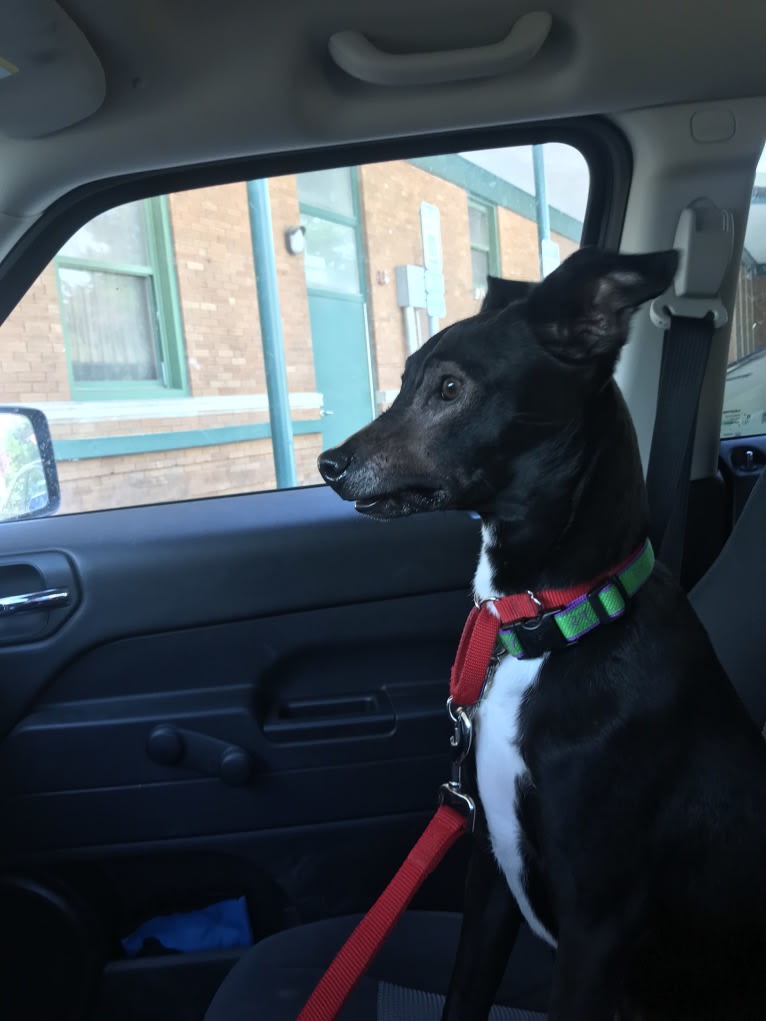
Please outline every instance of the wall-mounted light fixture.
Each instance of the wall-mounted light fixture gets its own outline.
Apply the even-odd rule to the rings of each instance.
[[[292,255],[302,254],[305,249],[305,239],[306,229],[303,225],[295,227],[288,227],[284,234],[287,251]]]

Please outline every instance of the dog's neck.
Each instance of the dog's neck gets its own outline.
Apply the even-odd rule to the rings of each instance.
[[[648,517],[642,469],[635,434],[629,414],[616,384],[610,381],[595,401],[588,420],[578,425],[568,448],[561,453],[559,470],[542,471],[532,492],[511,499],[502,493],[494,511],[482,514],[482,549],[474,583],[475,594],[481,599],[490,599],[516,592],[563,588],[586,582],[625,560],[646,537]]]

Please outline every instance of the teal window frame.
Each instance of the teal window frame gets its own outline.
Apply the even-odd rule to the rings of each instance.
[[[488,255],[488,271],[490,275],[500,276],[500,264],[496,205],[488,202],[469,194],[467,207],[477,209],[486,214],[488,226],[488,243],[487,247],[474,243],[470,236],[470,225],[469,229],[469,238],[470,252],[478,251]],[[486,282],[482,285],[477,285],[473,278],[473,263],[472,266],[472,286],[476,289],[486,289]]]
[[[185,397],[189,392],[189,387],[169,208],[167,195],[140,200],[145,222],[148,253],[148,265],[123,264],[115,262],[77,258],[59,254],[54,260],[71,398],[79,401]],[[161,378],[151,381],[106,381],[86,382],[74,379],[71,358],[72,345],[67,335],[59,274],[61,268],[81,269],[118,275],[138,276],[151,279],[151,292],[159,342],[158,359]]]

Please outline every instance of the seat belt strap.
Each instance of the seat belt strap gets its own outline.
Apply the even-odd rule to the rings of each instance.
[[[699,403],[715,326],[710,314],[706,319],[696,319],[685,316],[671,316],[670,327],[664,336],[657,405],[646,484],[650,511],[650,536],[659,558],[672,572],[676,578],[680,578],[684,545],[691,469]]]
[[[671,291],[655,299],[650,308],[651,321],[665,330],[658,390],[657,408],[646,481],[650,515],[650,538],[660,560],[680,579],[687,519],[690,479],[699,405],[714,332],[728,321],[728,314],[718,295],[733,252],[734,220],[730,211],[718,207],[708,199],[701,198],[682,211],[675,234],[674,247],[680,251],[679,268]]]

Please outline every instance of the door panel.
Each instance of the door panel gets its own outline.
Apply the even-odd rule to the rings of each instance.
[[[374,413],[371,395],[367,334],[364,303],[360,300],[310,293],[308,299],[317,386],[323,396],[322,419],[323,442],[325,449],[339,444],[372,420]]]
[[[86,853],[108,857],[119,848],[183,847],[243,833],[251,840],[278,830],[408,814],[428,809],[447,770],[449,754],[444,706],[450,664],[469,603],[468,590],[478,545],[477,523],[465,514],[434,514],[382,525],[361,518],[326,489],[310,489],[21,522],[2,527],[3,546],[47,555],[52,548],[67,558],[79,578],[80,600],[70,618],[50,637],[0,649],[3,740],[0,744],[0,806],[4,820],[3,860],[77,858]],[[157,727],[174,728],[183,749],[164,758]],[[250,776],[220,768],[225,753],[244,756]],[[38,534],[46,549],[34,550]]]

